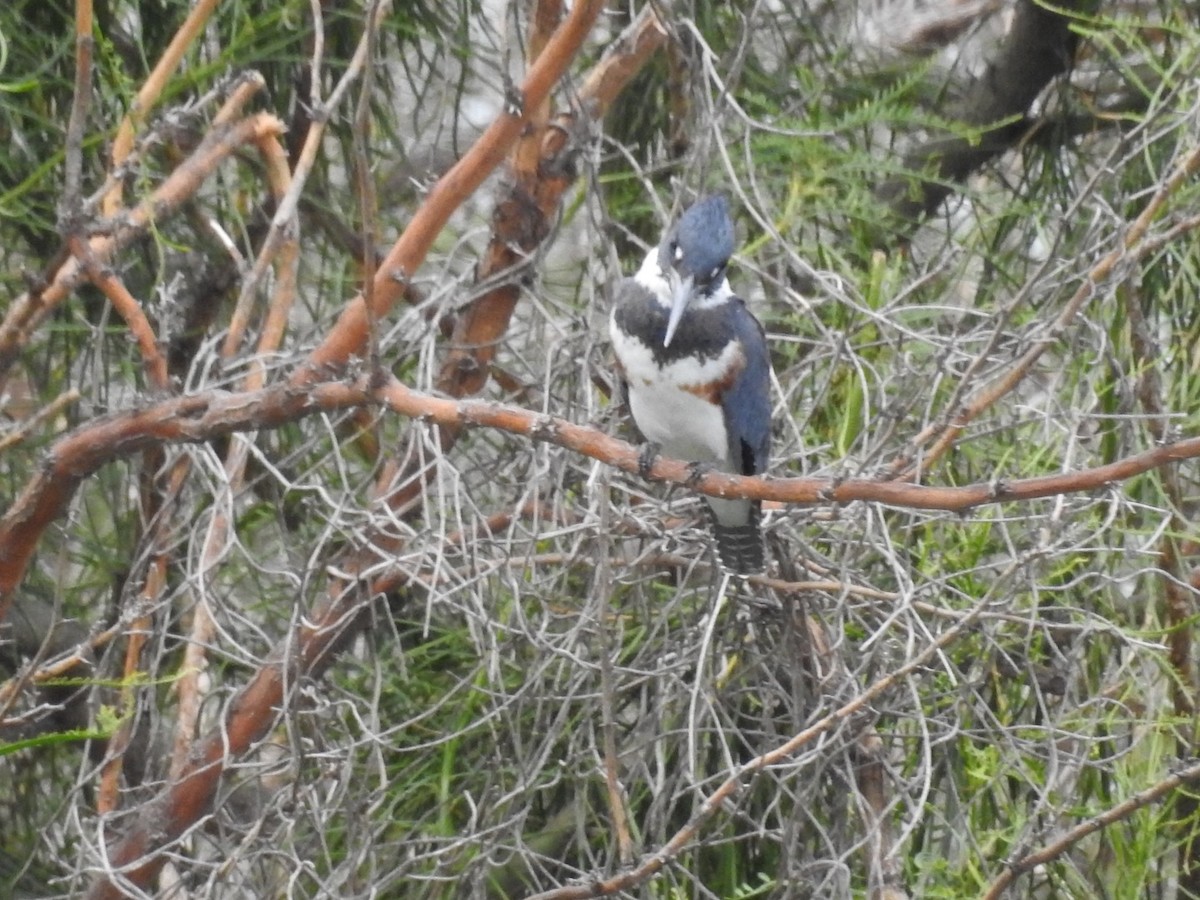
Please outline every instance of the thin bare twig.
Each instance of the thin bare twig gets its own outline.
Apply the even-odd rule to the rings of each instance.
[[[782,744],[742,765],[707,798],[688,823],[677,831],[666,843],[637,866],[611,878],[594,880],[585,885],[563,887],[536,894],[529,900],[580,900],[611,895],[644,883],[660,871],[694,840],[702,828],[723,806],[746,788],[751,778],[768,767],[784,763],[800,749],[848,720],[865,709],[875,700],[897,684],[920,670],[967,631],[990,602],[990,598],[973,607],[969,614],[946,631],[904,664],[880,678],[852,699]]]
[[[1200,780],[1200,762],[1192,762],[1148,788],[1138,792],[1126,800],[1068,830],[1040,850],[1022,855],[1007,864],[1003,873],[994,880],[983,896],[983,900],[999,900],[1017,878],[1039,866],[1052,861],[1071,849],[1087,836],[1126,819],[1137,811],[1162,799],[1183,786]]]
[[[906,466],[897,478],[916,480],[950,449],[969,424],[1019,385],[1049,348],[1057,343],[1063,332],[1073,321],[1084,304],[1094,296],[1097,285],[1109,277],[1119,263],[1138,261],[1149,251],[1143,242],[1150,227],[1166,203],[1200,167],[1200,147],[1195,147],[1183,156],[1169,179],[1160,186],[1140,214],[1130,225],[1122,239],[1120,247],[1108,253],[1090,269],[1079,286],[1055,319],[1035,341],[1031,347],[1003,374],[975,393],[945,427],[929,449],[922,454],[919,463],[908,464],[915,452],[897,463]],[[912,447],[920,447],[939,430],[931,427],[913,439]]]

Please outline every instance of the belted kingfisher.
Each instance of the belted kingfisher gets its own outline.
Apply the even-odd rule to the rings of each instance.
[[[696,202],[664,236],[661,243],[647,255],[637,274],[618,282],[609,328],[623,390],[634,420],[645,439],[673,457],[708,464],[732,474],[758,475],[767,468],[771,427],[770,368],[764,329],[729,287],[725,272],[734,247],[734,230],[725,196],[711,195]],[[765,567],[758,501],[708,497],[719,560],[725,568],[739,574],[761,573]]]

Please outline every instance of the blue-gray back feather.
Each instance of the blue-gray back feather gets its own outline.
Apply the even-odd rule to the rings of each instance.
[[[741,342],[745,356],[745,368],[722,397],[722,407],[729,434],[732,461],[743,475],[762,474],[768,466],[771,422],[770,381],[770,363],[765,335],[761,325],[748,310],[741,298],[733,298],[727,306],[730,334]]]

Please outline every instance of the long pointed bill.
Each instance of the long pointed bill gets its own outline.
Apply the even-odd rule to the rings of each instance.
[[[694,278],[690,275],[681,279],[676,286],[663,343],[664,348],[669,346],[693,292]]]

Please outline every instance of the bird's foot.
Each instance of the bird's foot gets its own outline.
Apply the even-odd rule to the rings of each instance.
[[[706,474],[714,471],[714,467],[710,463],[698,461],[693,461],[688,464],[689,474],[685,484],[689,487],[694,488]]]
[[[651,470],[655,461],[659,455],[661,450],[661,445],[652,441],[644,444],[638,456],[638,473],[644,479],[649,479]]]

